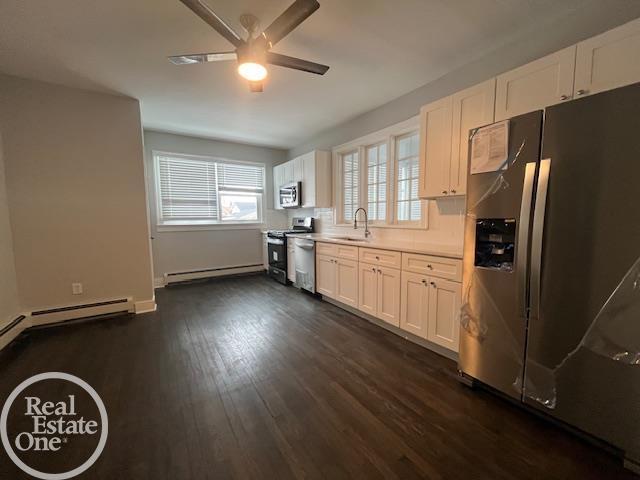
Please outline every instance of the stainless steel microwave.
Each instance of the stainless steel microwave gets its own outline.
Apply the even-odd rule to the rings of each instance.
[[[280,187],[279,192],[279,197],[280,205],[284,208],[299,208],[301,205],[301,182],[296,182],[287,184]]]

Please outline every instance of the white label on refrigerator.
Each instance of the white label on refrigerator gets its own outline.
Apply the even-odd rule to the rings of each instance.
[[[273,250],[272,255],[274,261],[278,261],[278,252]]]
[[[500,122],[478,129],[472,137],[471,142],[471,160],[470,173],[475,174],[491,172],[508,169],[508,149],[509,127],[509,120]]]

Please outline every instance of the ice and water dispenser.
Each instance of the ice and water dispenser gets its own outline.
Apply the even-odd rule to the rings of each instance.
[[[478,267],[509,272],[513,271],[515,246],[516,224],[515,219],[479,219],[476,221],[475,266]]]

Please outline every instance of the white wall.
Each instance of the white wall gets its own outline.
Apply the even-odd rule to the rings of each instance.
[[[18,286],[23,309],[33,310],[130,296],[136,301],[150,301],[153,297],[153,291],[139,103],[136,99],[96,93],[13,77],[0,75],[0,130],[3,134],[7,188]],[[84,295],[72,295],[71,282],[83,282]]]
[[[0,329],[19,315],[19,301],[13,249],[13,243],[6,190],[4,160],[3,156],[2,139],[0,134]]]
[[[157,205],[154,179],[153,150],[157,150],[186,154],[215,156],[235,160],[241,160],[264,163],[266,167],[266,178],[267,196],[265,204],[266,222],[263,228],[286,226],[287,220],[286,212],[273,210],[272,173],[273,166],[286,160],[286,151],[282,150],[153,131],[144,131],[145,151],[152,237],[154,272],[158,282],[165,273],[183,272],[199,269],[262,264],[262,240],[260,228],[221,230],[196,230],[187,228],[182,231],[159,231],[157,227]]]

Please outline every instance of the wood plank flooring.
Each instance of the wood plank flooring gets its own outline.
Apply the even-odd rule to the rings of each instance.
[[[454,380],[454,363],[329,304],[256,274],[157,290],[158,312],[134,316],[129,315],[34,332],[0,353],[0,402],[24,379],[43,371],[63,371],[79,376],[91,384],[103,398],[110,418],[109,438],[101,459],[79,479],[223,479],[228,478],[287,479],[291,478],[364,479],[628,479],[637,478],[622,468],[620,460],[486,392],[468,389]],[[0,454],[1,478],[30,478],[12,465],[4,451]]]

